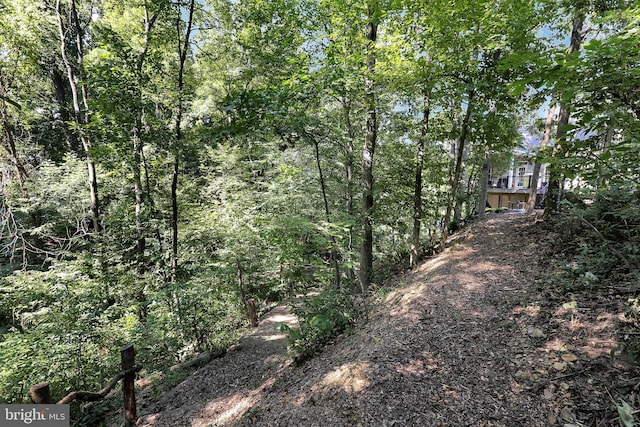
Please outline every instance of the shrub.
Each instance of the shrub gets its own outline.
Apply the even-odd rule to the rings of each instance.
[[[361,315],[361,310],[356,301],[356,296],[352,295],[347,289],[338,289],[329,286],[318,294],[305,297],[302,302],[293,309],[299,320],[299,328],[291,328],[285,325],[281,325],[281,330],[288,331],[290,348],[296,353],[295,360],[300,363],[309,358],[333,337],[343,332],[348,331],[350,327]]]
[[[592,287],[596,281],[591,275],[601,279],[602,284],[613,283],[617,285],[632,282],[640,265],[640,195],[636,189],[625,186],[600,191],[596,193],[590,205],[586,206],[582,203],[565,202],[566,209],[558,228],[575,261],[565,269],[565,277],[573,286],[580,287],[585,285]]]

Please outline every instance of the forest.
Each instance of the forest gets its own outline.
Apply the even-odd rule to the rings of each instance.
[[[441,249],[448,235],[486,213],[490,171],[506,171],[526,132],[540,143],[529,152],[537,168],[530,180],[547,182],[543,220],[575,238],[575,262],[558,277],[572,287],[625,285],[631,313],[638,318],[640,305],[635,299],[640,259],[640,4],[629,0],[267,0],[0,0],[0,403],[26,403],[29,386],[47,380],[55,396],[103,387],[119,365],[118,348],[134,342],[138,359],[148,373],[164,369],[203,351],[225,348],[249,328],[253,309],[262,314],[278,303],[302,295],[304,303],[295,308],[301,327],[290,331],[291,346],[303,355],[311,352],[329,336],[366,316],[366,298],[397,272],[407,270]]]

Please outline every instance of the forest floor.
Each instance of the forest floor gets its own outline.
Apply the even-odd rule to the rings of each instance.
[[[276,322],[294,324],[295,320],[283,306],[268,314],[256,330],[222,357],[197,370],[167,395],[140,408],[140,426],[505,426],[621,426],[617,408],[624,401],[637,408],[640,371],[622,358],[610,356],[619,343],[619,331],[626,321],[624,316],[626,296],[593,292],[565,293],[539,280],[552,268],[543,256],[551,241],[544,225],[523,214],[497,214],[454,236],[447,250],[384,286],[392,290],[373,305],[368,320],[341,336],[314,357],[295,367],[286,353],[286,337],[273,327]]]

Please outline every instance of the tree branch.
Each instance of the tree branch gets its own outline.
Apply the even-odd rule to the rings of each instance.
[[[110,382],[104,388],[97,392],[79,391],[75,391],[68,394],[64,398],[57,402],[57,404],[68,404],[76,400],[91,401],[95,401],[103,399],[116,385],[118,382],[126,376],[139,371],[142,369],[142,365],[138,365],[133,368],[123,371],[114,376]]]

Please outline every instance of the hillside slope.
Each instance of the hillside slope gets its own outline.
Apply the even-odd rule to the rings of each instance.
[[[541,252],[543,236],[530,216],[505,214],[491,217],[457,236],[447,251],[425,262],[419,268],[397,279],[396,289],[375,305],[369,320],[301,366],[295,367],[273,353],[267,356],[256,347],[239,348],[193,374],[140,422],[144,426],[463,426],[589,426],[618,425],[616,406],[622,397],[633,404],[637,372],[623,361],[610,359],[611,350],[618,344],[617,331],[625,309],[621,298],[561,294],[538,286],[533,278],[546,268]],[[260,344],[268,347],[271,341],[263,340]],[[212,379],[219,375],[225,383]]]

